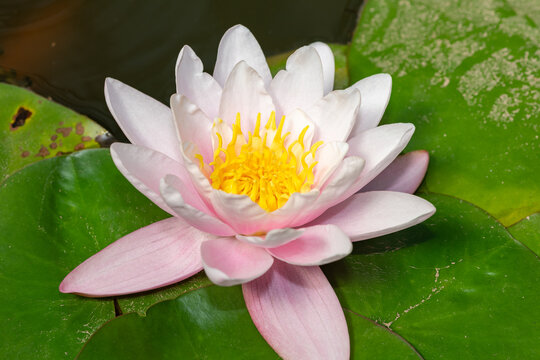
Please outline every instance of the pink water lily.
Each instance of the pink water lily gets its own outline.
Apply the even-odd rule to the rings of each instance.
[[[176,67],[177,94],[171,97],[171,108],[116,80],[106,79],[105,94],[109,109],[132,144],[114,143],[111,148],[111,155],[120,172],[140,191],[173,217],[149,225],[121,238],[78,266],[61,282],[60,291],[94,297],[123,295],[157,288],[178,282],[204,269],[211,281],[224,286],[242,284],[247,309],[260,333],[281,357],[289,359],[347,359],[350,354],[348,330],[343,311],[331,286],[318,266],[343,258],[352,251],[352,242],[376,237],[406,228],[423,221],[436,211],[429,202],[410,194],[418,187],[426,171],[428,159],[427,152],[417,151],[398,157],[413,134],[413,124],[400,123],[377,126],[390,98],[391,78],[388,74],[373,75],[356,83],[347,89],[332,91],[334,79],[334,57],[328,45],[316,43],[300,48],[288,58],[286,67],[273,78],[259,44],[248,29],[239,25],[227,30],[220,43],[213,77],[204,72],[202,62],[188,45],[181,50]]]

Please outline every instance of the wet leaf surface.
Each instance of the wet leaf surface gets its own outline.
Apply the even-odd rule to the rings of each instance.
[[[98,141],[105,137],[106,131],[90,119],[62,106],[44,98],[28,90],[11,85],[0,83],[0,182],[14,172],[31,163],[44,159],[84,149],[101,147]]]
[[[539,123],[540,105],[539,58],[540,28],[523,13],[524,8],[533,8],[535,1],[523,1],[517,10],[505,1],[485,0],[472,2],[411,0],[399,1],[382,0],[367,2],[363,10],[352,43],[349,55],[349,69],[352,82],[378,72],[389,72],[393,77],[393,88],[390,103],[383,122],[413,122],[417,129],[407,149],[428,149],[431,159],[424,188],[430,191],[452,195],[469,201],[486,210],[508,226],[535,212],[540,211],[540,183],[536,180],[540,171],[540,132]]]

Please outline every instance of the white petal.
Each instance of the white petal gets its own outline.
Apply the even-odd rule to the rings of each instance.
[[[105,96],[108,107],[116,121],[130,142],[137,145],[141,145],[160,152],[176,160],[180,162],[181,158],[180,143],[176,135],[173,124],[172,113],[169,108],[158,101],[127,85],[117,80],[108,77],[105,82]]]
[[[313,187],[316,188],[321,188],[326,181],[334,172],[341,163],[349,148],[347,143],[335,141],[325,143],[317,149],[315,159],[317,162],[314,169],[315,171],[314,175],[315,175]]]
[[[287,59],[286,70],[282,70],[275,76],[270,85],[270,92],[274,100],[280,114],[287,114],[298,108],[303,109],[307,109],[323,96],[323,79],[321,59],[316,49],[307,45],[297,50]]]
[[[330,93],[323,98],[316,102],[313,106],[306,110],[306,112],[312,122],[316,124],[317,130],[315,137],[315,141],[321,140],[326,142],[331,141],[346,141],[356,121],[357,115],[361,100],[360,94],[356,89],[350,90],[337,90]]]
[[[420,185],[426,173],[429,161],[429,155],[427,151],[423,150],[416,150],[399,156],[382,172],[365,186],[362,188],[362,192],[381,190],[403,192],[413,194]]]
[[[262,78],[266,86],[271,82],[271,74],[262,49],[253,35],[248,29],[241,25],[236,25],[225,32],[220,42],[213,77],[223,86],[232,70],[239,61],[244,61],[259,74]]]
[[[238,112],[240,112],[242,132],[247,139],[248,131],[253,132],[258,114],[261,113],[261,121],[263,126],[275,108],[271,96],[266,92],[262,78],[245,62],[241,60],[233,69],[225,84],[219,110],[219,117],[229,124],[234,123]]]
[[[382,73],[370,76],[359,81],[347,89],[356,89],[360,91],[362,100],[358,114],[356,124],[351,133],[350,137],[353,137],[368,129],[376,127],[379,123],[384,113],[389,101],[392,87],[392,79],[390,75]]]
[[[220,236],[230,236],[236,234],[231,228],[216,217],[209,211],[203,211],[196,207],[203,207],[202,202],[198,203],[194,203],[194,198],[196,195],[185,190],[185,184],[179,178],[172,175],[168,175],[160,181],[160,189],[162,197],[169,207],[174,211],[176,215],[181,217],[191,225],[200,230],[208,233]]]
[[[184,96],[176,94],[171,97],[171,106],[174,116],[174,121],[180,138],[184,146],[188,141],[196,146],[195,152],[203,156],[205,163],[209,163],[213,159],[212,136],[211,127],[212,129],[212,123],[204,113],[195,105]]]
[[[327,94],[332,91],[334,83],[335,68],[335,64],[333,52],[327,44],[320,42],[316,42],[309,45],[316,49],[321,59],[323,73],[324,89],[324,94]]]
[[[295,220],[291,226],[300,226],[316,218],[331,206],[335,205],[335,201],[345,194],[357,180],[364,166],[364,160],[358,157],[350,156],[351,157],[346,157],[338,168],[323,187],[320,195],[312,205],[308,207],[308,211],[304,212],[299,216]]]
[[[159,207],[173,215],[175,214],[163,200],[160,195],[159,187],[160,181],[166,174],[173,174],[185,180],[189,180],[189,175],[185,170],[182,164],[172,159],[161,153],[142,146],[119,143],[113,143],[110,149],[111,156],[117,168],[133,185],[138,190],[146,196]],[[187,189],[193,190],[192,182],[187,181]]]
[[[263,209],[256,203],[251,200],[248,196],[244,195],[233,194],[227,193],[221,190],[216,190],[214,188],[210,198],[217,215],[233,228],[239,234],[243,234],[247,235],[267,230],[265,223],[269,213]]]
[[[358,156],[364,159],[366,162],[365,166],[358,180],[348,194],[352,195],[373,179],[390,164],[405,147],[408,143],[414,132],[415,128],[413,124],[407,123],[396,123],[384,125],[365,131],[348,141],[349,145],[349,155]]]
[[[322,265],[336,261],[348,255],[352,250],[352,244],[349,238],[338,226],[332,225],[318,225],[302,228],[303,234],[296,239],[278,247],[270,248],[266,250],[275,257],[290,264],[303,266],[318,265]]]
[[[176,85],[177,93],[185,96],[196,105],[212,120],[218,116],[219,104],[222,91],[221,87],[213,77],[208,74],[203,72],[203,66],[202,62],[188,45],[185,45],[180,52],[176,65]]]
[[[385,191],[375,191],[356,194],[339,204],[331,208],[309,225],[322,224],[333,224],[338,226],[354,241],[362,240],[381,236],[407,228],[422,222],[434,214],[435,208],[431,203],[419,197],[405,193]]]
[[[274,229],[270,231],[264,236],[253,236],[235,235],[238,240],[246,242],[256,246],[270,248],[282,245],[287,243],[298,238],[303,234],[302,230],[287,228],[280,229]]]
[[[291,143],[296,141],[303,130],[307,126],[308,128],[304,136],[304,148],[308,150],[311,146],[316,127],[313,122],[311,122],[308,116],[300,109],[297,109],[292,112],[286,116],[285,121],[283,128],[283,134],[290,132],[290,134],[287,138],[285,144],[287,148]]]
[[[264,274],[273,265],[273,258],[263,248],[257,247],[251,245],[237,240],[233,238],[219,238],[217,239],[211,239],[202,243],[201,248],[201,256],[205,272],[211,281],[218,285],[225,286],[230,286],[248,282]]]

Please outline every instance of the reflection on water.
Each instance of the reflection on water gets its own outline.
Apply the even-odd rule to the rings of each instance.
[[[164,0],[152,2],[141,0],[110,1],[104,0],[0,0],[0,80],[8,78],[23,84],[29,84],[39,94],[47,96],[95,119],[111,131],[116,137],[123,138],[120,131],[110,116],[103,97],[103,83],[106,76],[116,77],[167,104],[174,89],[174,66],[178,52],[183,44],[189,44],[203,60],[207,72],[212,70],[220,37],[227,28],[238,23],[248,26],[254,33],[267,55],[283,52],[316,40],[331,42],[347,42],[352,33],[360,0],[275,0],[271,1],[239,0],[202,0],[196,1]]]

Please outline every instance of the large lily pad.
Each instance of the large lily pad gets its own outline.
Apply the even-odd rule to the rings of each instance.
[[[265,342],[253,324],[244,303],[240,286],[225,288],[214,285],[190,292],[173,300],[163,302],[151,307],[144,318],[135,314],[123,315],[108,323],[95,333],[83,349],[78,359],[100,359],[111,357],[119,359],[173,358],[198,359],[275,359],[279,358]],[[419,357],[408,344],[389,330],[351,311],[345,311],[352,335],[354,358],[359,359],[387,358],[414,359]]]
[[[106,138],[106,130],[88,118],[38,95],[28,90],[11,85],[0,83],[0,182],[13,172],[33,162],[87,148],[96,148],[100,146],[98,142]]]
[[[526,245],[530,249],[538,255],[540,255],[540,213],[536,213],[528,216],[516,224],[508,228],[509,232],[519,241]]]
[[[69,156],[50,159],[29,166],[11,176],[0,187],[0,275],[2,282],[0,289],[0,346],[9,357],[20,359],[50,359],[73,358],[93,332],[106,321],[115,317],[115,308],[112,299],[90,299],[58,292],[58,286],[65,275],[81,262],[119,237],[145,225],[168,216],[135,190],[116,169],[110,158],[108,150],[100,149],[79,152]],[[153,298],[167,298],[157,292],[146,296]],[[138,304],[133,298],[130,303]],[[181,292],[178,285],[175,291]]]
[[[539,115],[540,111],[539,52],[540,28],[524,14],[523,8],[534,8],[534,0],[522,1],[516,10],[503,0],[457,1],[406,0],[402,1],[379,0],[366,2],[350,48],[349,57],[349,70],[352,82],[377,72],[388,72],[394,77],[393,92],[384,122],[413,122],[418,127],[408,149],[427,149],[432,157],[425,184],[425,189],[458,197],[474,203],[492,214],[505,225],[513,224],[528,215],[540,211],[540,184],[537,180],[540,169]]]
[[[328,266],[325,270],[331,280],[343,306],[371,319],[404,337],[425,359],[480,359],[484,358],[507,359],[531,359],[540,357],[540,331],[534,322],[540,317],[540,307],[538,303],[540,279],[540,265],[537,257],[520,243],[516,242],[503,226],[481,210],[463,201],[440,195],[430,195],[426,198],[437,207],[437,213],[424,223],[405,231],[356,244],[353,253],[343,261]]]

